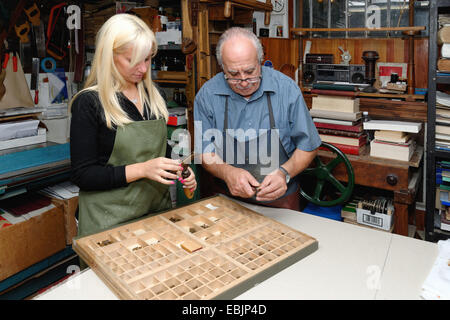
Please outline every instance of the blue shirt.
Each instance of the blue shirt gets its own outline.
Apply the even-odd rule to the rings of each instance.
[[[312,151],[320,146],[321,140],[304,101],[301,91],[295,82],[290,78],[282,73],[271,68],[262,66],[262,80],[258,89],[248,101],[230,88],[224,77],[224,73],[219,73],[203,85],[197,94],[194,103],[195,148],[197,152],[203,152],[209,146],[207,152],[211,152],[211,140],[205,138],[205,132],[209,129],[217,129],[223,131],[226,97],[228,97],[228,129],[242,129],[246,131],[252,128],[256,130],[265,129],[270,129],[270,123],[266,92],[270,94],[276,128],[279,130],[281,142],[289,157],[297,148],[304,151]]]

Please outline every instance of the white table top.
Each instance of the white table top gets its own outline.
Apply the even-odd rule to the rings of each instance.
[[[438,244],[345,223],[287,209],[276,209],[241,203],[245,206],[313,237],[319,241],[319,249],[315,252],[257,285],[235,298],[248,300],[332,299],[420,299],[421,288],[438,255]],[[43,300],[88,300],[93,299],[108,300],[117,298],[92,270],[88,268],[35,298]]]

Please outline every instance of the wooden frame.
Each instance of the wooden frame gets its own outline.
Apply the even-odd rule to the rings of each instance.
[[[318,240],[246,208],[222,196],[215,196],[181,208],[176,209],[89,236],[74,240],[73,248],[120,299],[231,299],[318,249]]]

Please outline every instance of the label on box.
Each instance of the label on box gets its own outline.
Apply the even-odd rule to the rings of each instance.
[[[368,210],[357,208],[357,223],[363,224],[366,225],[385,230],[389,230],[392,226],[393,220],[393,215],[390,215],[376,212],[373,214]]]

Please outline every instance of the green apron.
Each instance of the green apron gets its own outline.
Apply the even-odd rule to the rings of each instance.
[[[83,236],[99,232],[130,220],[138,218],[148,213],[154,213],[171,208],[171,200],[168,186],[149,179],[141,179],[129,184],[125,187],[102,191],[79,191],[79,217],[78,236]],[[164,119],[133,122],[117,129],[113,150],[107,164],[113,166],[127,165],[165,156],[167,140],[167,129]]]

